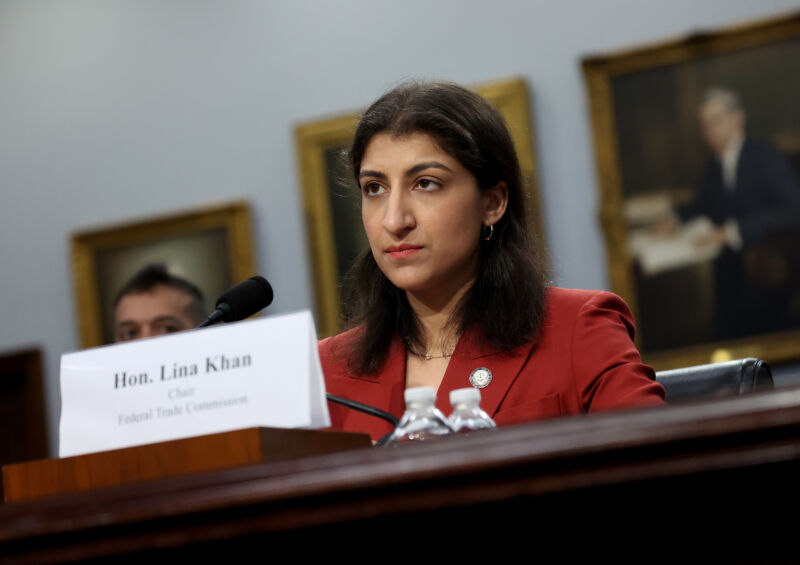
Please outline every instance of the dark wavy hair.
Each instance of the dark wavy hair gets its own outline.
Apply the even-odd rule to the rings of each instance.
[[[442,82],[420,83],[404,83],[391,90],[371,105],[359,122],[349,154],[349,163],[357,182],[364,153],[372,137],[381,133],[403,136],[415,133],[427,134],[474,175],[480,190],[485,191],[504,181],[508,189],[508,203],[504,216],[495,224],[492,239],[480,241],[479,272],[475,283],[464,295],[449,322],[461,334],[470,327],[478,327],[483,339],[498,350],[509,350],[530,341],[538,340],[543,317],[546,276],[538,246],[527,224],[521,171],[511,136],[500,114],[484,99],[472,91],[452,83]],[[403,290],[397,287],[382,273],[368,247],[357,259],[345,277],[343,293],[343,316],[347,327],[361,327],[349,350],[349,367],[356,374],[373,374],[381,368],[393,338],[400,336],[412,350],[427,351],[422,331]]]

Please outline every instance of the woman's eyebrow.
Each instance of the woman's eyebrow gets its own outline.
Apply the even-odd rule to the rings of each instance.
[[[405,171],[405,177],[412,176],[424,170],[431,168],[441,169],[453,173],[452,169],[440,162],[436,161],[430,161],[428,162],[422,162],[411,167]],[[370,177],[386,180],[388,178],[386,174],[380,171],[366,170],[361,170],[359,173],[359,178]]]
[[[370,177],[378,178],[384,180],[388,178],[386,174],[378,171],[364,170],[359,171],[359,178]]]
[[[420,172],[426,169],[433,168],[441,169],[452,173],[454,171],[442,163],[437,161],[430,161],[428,162],[424,162],[413,166],[406,171],[405,174],[408,177]]]

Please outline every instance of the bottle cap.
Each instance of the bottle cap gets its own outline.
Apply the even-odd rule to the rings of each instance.
[[[413,402],[428,402],[432,404],[435,400],[435,393],[432,387],[413,387],[405,390],[404,397],[406,404],[409,404]]]
[[[481,395],[478,389],[470,387],[468,388],[457,389],[450,392],[450,399],[451,405],[455,406],[457,404],[472,401],[479,405],[481,400]]]

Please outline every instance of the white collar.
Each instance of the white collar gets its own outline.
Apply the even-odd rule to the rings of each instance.
[[[723,152],[720,158],[723,163],[736,163],[742,148],[745,138],[743,134],[731,141]]]

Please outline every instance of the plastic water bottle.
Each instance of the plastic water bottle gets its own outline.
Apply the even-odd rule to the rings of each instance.
[[[464,433],[486,429],[496,428],[496,424],[486,412],[480,408],[481,395],[479,390],[475,388],[464,388],[451,391],[450,396],[450,401],[454,409],[449,418],[450,427],[457,433]]]
[[[444,414],[435,407],[435,393],[432,387],[416,387],[407,389],[404,394],[406,405],[406,410],[400,422],[388,440],[386,444],[402,444],[428,440],[451,434],[452,430]]]

